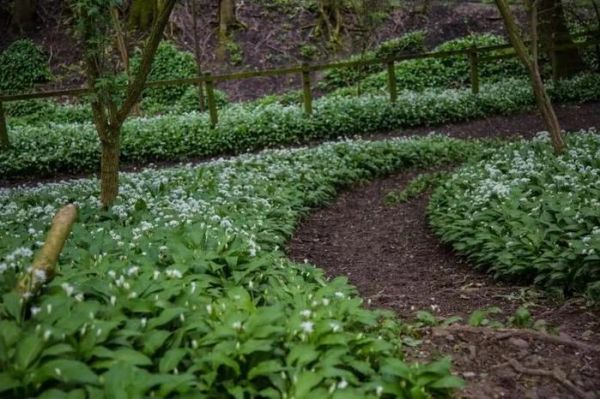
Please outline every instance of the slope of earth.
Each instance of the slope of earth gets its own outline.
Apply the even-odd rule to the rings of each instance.
[[[364,37],[356,37],[356,16],[349,12],[344,14],[343,48],[332,49],[327,37],[315,35],[314,29],[317,16],[315,12],[298,6],[296,2],[255,1],[237,2],[237,17],[247,27],[233,32],[233,44],[225,50],[225,59],[217,59],[217,1],[199,1],[201,11],[197,22],[200,41],[201,60],[204,70],[222,73],[296,65],[304,61],[313,62],[325,62],[359,52],[365,47],[370,48],[385,40],[416,30],[425,29],[428,33],[428,45],[432,46],[454,38],[481,32],[502,33],[503,29],[498,13],[493,5],[468,2],[433,2],[427,14],[423,15],[415,12],[420,3],[403,2],[403,6],[392,11],[382,23],[376,26],[365,41]],[[0,35],[0,52],[13,41],[22,38],[31,38],[47,52],[55,80],[43,88],[54,88],[78,85],[83,82],[83,67],[80,52],[69,33],[68,14],[63,2],[55,0],[38,0],[39,5],[34,24],[23,31],[15,26],[6,10],[0,4],[0,26],[7,27],[5,34]],[[301,87],[299,77],[279,77],[250,79],[219,84],[219,88],[225,90],[232,100],[245,100]],[[188,51],[193,51],[194,47],[191,13],[186,1],[181,3],[175,10],[165,34],[168,39],[173,40]],[[131,34],[129,44],[132,49],[137,43],[137,34]]]
[[[457,315],[465,318],[478,309],[495,306],[502,310],[501,317],[508,318],[520,306],[526,304],[535,319],[543,319],[560,331],[560,340],[555,340],[549,335],[510,329],[500,332],[485,328],[463,326],[424,328],[423,344],[414,349],[412,356],[418,360],[444,355],[452,356],[456,373],[466,379],[467,385],[462,395],[472,398],[572,398],[594,398],[600,387],[600,311],[587,309],[581,300],[574,299],[558,305],[531,288],[495,282],[439,242],[426,223],[427,194],[406,203],[390,206],[384,205],[383,198],[389,191],[402,189],[420,171],[411,171],[357,187],[344,193],[330,206],[315,212],[301,223],[288,247],[290,258],[299,261],[305,260],[324,268],[330,276],[347,276],[370,306],[393,309],[403,318],[414,318],[417,310],[426,310],[441,318]]]

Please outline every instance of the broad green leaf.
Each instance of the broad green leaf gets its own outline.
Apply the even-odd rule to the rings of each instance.
[[[41,352],[45,344],[41,338],[34,334],[30,334],[22,340],[17,343],[16,352],[16,364],[19,370],[25,370],[37,359]]]

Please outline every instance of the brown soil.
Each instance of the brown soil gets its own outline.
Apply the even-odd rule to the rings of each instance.
[[[202,9],[198,22],[202,69],[216,73],[225,73],[297,65],[302,62],[326,62],[362,51],[364,46],[371,48],[383,41],[422,28],[428,32],[427,44],[432,47],[444,41],[474,33],[503,33],[503,26],[498,13],[493,5],[458,1],[433,1],[428,14],[424,16],[412,11],[421,4],[407,2],[393,12],[366,37],[357,37],[356,16],[349,12],[344,14],[343,48],[332,49],[327,37],[314,35],[314,24],[317,19],[314,11],[299,8],[291,1],[289,7],[275,5],[271,2],[251,1],[238,3],[237,16],[247,27],[233,32],[233,40],[240,50],[241,61],[233,65],[229,53],[224,60],[217,60],[217,2],[205,0],[198,2]],[[40,86],[40,89],[62,88],[70,86],[77,86],[83,83],[83,67],[81,63],[80,46],[75,43],[69,32],[67,7],[60,0],[38,0],[39,6],[33,24],[22,31],[16,27],[0,0],[0,26],[6,28],[0,38],[0,52],[16,39],[30,38],[46,49],[55,81]],[[220,83],[218,88],[227,92],[232,100],[245,100],[292,89],[301,89],[301,83],[297,76],[260,78]],[[189,51],[193,51],[193,36],[190,9],[183,3],[175,8],[165,36]],[[130,50],[139,44],[137,34],[130,34]],[[314,53],[307,58],[306,48],[312,48]]]
[[[562,304],[554,303],[532,288],[496,282],[440,242],[429,228],[426,219],[427,194],[406,203],[392,206],[385,206],[382,199],[390,191],[402,189],[420,171],[409,171],[345,191],[332,206],[316,211],[301,223],[288,248],[290,257],[298,261],[306,260],[325,269],[329,276],[347,276],[371,306],[392,309],[403,319],[413,319],[417,310],[426,310],[440,317],[458,315],[463,317],[480,308],[498,306],[503,312],[500,318],[505,321],[520,306],[526,303],[536,319],[543,319],[560,330],[561,335],[594,345],[600,345],[600,311],[586,308],[581,299],[572,299]],[[558,344],[536,337],[494,332],[486,329],[427,329],[423,329],[423,345],[407,351],[410,360],[425,360],[447,355],[452,357],[455,372],[466,380],[468,387],[459,395],[472,398],[568,398],[587,393],[590,398],[597,397],[591,392],[600,392],[600,352]],[[521,368],[542,369],[550,373],[555,370],[563,382],[554,377],[528,375]]]

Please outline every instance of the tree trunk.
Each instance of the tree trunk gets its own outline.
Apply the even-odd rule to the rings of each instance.
[[[534,93],[538,107],[546,125],[548,127],[555,153],[559,154],[565,151],[566,145],[562,136],[560,125],[549,96],[544,86],[543,81],[539,73],[539,69],[531,72],[531,77]]]
[[[549,96],[544,86],[539,67],[538,56],[538,5],[537,0],[526,0],[525,2],[528,7],[531,43],[531,47],[528,50],[507,0],[495,0],[502,17],[511,43],[519,59],[529,72],[531,83],[538,107],[551,136],[552,144],[557,155],[563,152],[566,147],[558,120],[555,113]]]
[[[226,49],[226,44],[230,38],[230,33],[232,29],[239,27],[246,27],[236,18],[236,7],[235,0],[219,0],[218,13],[218,45],[216,51],[216,58],[221,62],[225,61]]]
[[[559,79],[571,76],[583,70],[585,66],[577,48],[557,50],[554,50],[557,46],[573,44],[573,42],[566,22],[562,0],[539,0],[539,17],[540,41],[552,64],[553,76],[554,79]]]
[[[132,0],[132,1],[129,13],[129,25],[131,28],[145,30],[152,26],[158,14],[158,0]]]
[[[237,22],[235,14],[235,0],[219,0],[219,37],[226,38],[228,37],[230,28],[235,27]]]
[[[317,32],[327,32],[330,41],[341,46],[341,31],[343,24],[341,10],[342,6],[340,0],[319,0],[319,20],[317,24]]]
[[[102,208],[107,209],[112,205],[117,197],[118,193],[119,166],[120,162],[120,131],[113,132],[110,133],[111,139],[102,140],[101,173],[101,202]]]
[[[3,104],[4,103],[0,102],[0,149],[6,149],[10,147],[10,140],[8,134],[5,114]]]
[[[192,28],[193,30],[194,52],[196,62],[197,66],[197,75],[201,77],[203,73],[202,68],[201,58],[200,41],[197,23],[198,13],[196,2],[198,0],[191,0],[191,12],[193,24]],[[205,109],[205,99],[203,87],[202,83],[198,84],[198,90],[199,108],[202,113]]]
[[[119,17],[119,11],[114,5],[111,9],[111,13],[112,21],[115,32],[116,47],[120,56],[125,71],[128,79],[128,84],[132,84],[133,78],[131,72],[129,58],[126,41],[126,36],[121,24]],[[140,115],[140,107],[138,102],[132,108],[132,114],[136,115]]]

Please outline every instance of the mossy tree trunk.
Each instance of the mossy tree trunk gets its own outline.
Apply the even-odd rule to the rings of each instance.
[[[566,145],[562,135],[559,123],[549,96],[544,86],[539,67],[538,40],[538,0],[524,0],[529,16],[531,46],[528,50],[525,41],[513,15],[507,0],[495,0],[502,17],[511,43],[514,48],[517,55],[523,65],[527,68],[538,107],[549,131],[554,149],[556,154],[564,152]]]
[[[101,164],[101,206],[107,210],[114,202],[118,194],[118,189],[120,154],[120,139],[121,127],[140,97],[151,69],[155,54],[172,11],[177,0],[161,0],[161,5],[143,49],[142,58],[139,69],[128,86],[124,94],[124,100],[119,104],[116,99],[117,95],[116,88],[109,84],[97,84],[105,81],[112,71],[108,70],[105,64],[110,64],[111,55],[107,55],[101,37],[102,33],[98,29],[97,16],[82,6],[74,7],[75,15],[78,20],[78,28],[86,49],[84,56],[87,82],[92,92],[91,103],[93,118],[100,140],[102,149]],[[104,9],[109,14],[111,9]]]
[[[117,49],[123,65],[123,68],[127,76],[129,85],[133,81],[133,77],[131,73],[130,67],[129,56],[127,48],[127,38],[119,17],[119,10],[115,7],[111,7],[111,16],[112,22],[115,32],[115,40]],[[136,103],[132,109],[132,113],[136,115],[140,115],[140,110],[139,103]]]
[[[318,0],[318,7],[319,13],[316,31],[319,34],[327,35],[331,42],[340,45],[342,41],[341,36],[341,31],[343,27],[343,23],[342,10],[343,4],[342,0]]]
[[[539,19],[540,41],[541,45],[551,61],[554,79],[558,79],[571,76],[583,70],[585,66],[577,48],[555,50],[556,46],[573,44],[564,13],[564,8],[562,0],[539,0]]]
[[[198,13],[198,9],[197,0],[190,0],[191,4],[191,11],[193,35],[194,47],[194,54],[197,66],[197,75],[202,76],[203,72],[202,67],[201,56],[200,41],[198,29],[198,25],[197,21],[199,16]],[[200,111],[204,111],[206,107],[206,103],[204,93],[203,84],[198,84],[198,93],[199,107]]]
[[[159,11],[159,0],[132,0],[129,12],[129,26],[134,29],[145,30],[152,26],[156,19]]]
[[[238,28],[247,28],[237,17],[236,12],[236,5],[235,0],[218,0],[218,46],[216,52],[216,58],[221,62],[225,60],[226,49],[226,45],[231,38],[231,31]]]

